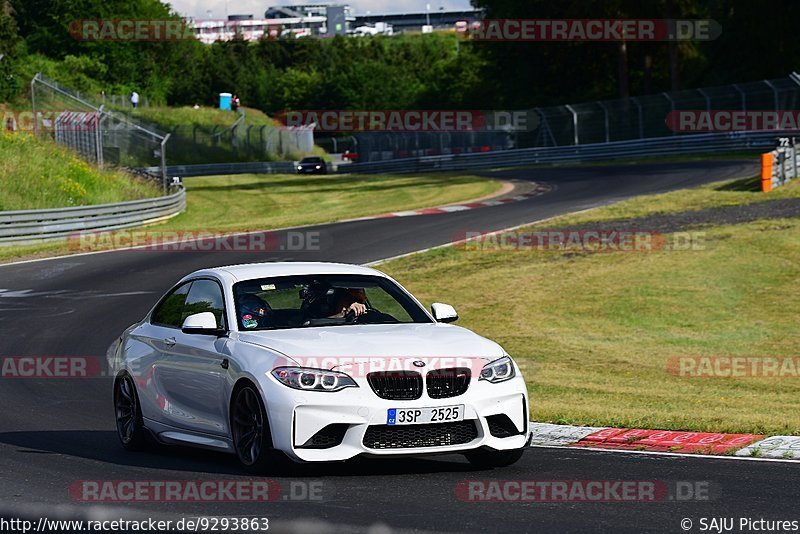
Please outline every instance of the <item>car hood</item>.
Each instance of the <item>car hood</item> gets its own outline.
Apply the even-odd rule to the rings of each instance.
[[[420,324],[366,325],[353,325],[253,332],[239,332],[239,339],[276,351],[302,365],[311,367],[309,361],[324,363],[318,367],[335,368],[350,361],[361,361],[377,358],[428,359],[435,358],[452,360],[458,358],[479,359],[486,362],[502,357],[505,353],[499,345],[464,328],[437,323]]]

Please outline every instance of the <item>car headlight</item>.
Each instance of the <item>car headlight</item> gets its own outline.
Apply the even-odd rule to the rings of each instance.
[[[315,168],[316,169],[321,169],[321,166],[320,165],[316,165]]]
[[[280,367],[272,370],[271,374],[280,382],[285,385],[292,388],[307,391],[326,391],[330,392],[337,391],[350,387],[358,387],[355,381],[348,375],[342,372],[300,367]]]
[[[492,383],[497,383],[509,380],[515,377],[515,370],[513,362],[509,356],[506,356],[489,363],[484,366],[480,374],[479,380],[486,380]]]
[[[302,166],[298,165],[297,168],[297,170],[302,170]]]

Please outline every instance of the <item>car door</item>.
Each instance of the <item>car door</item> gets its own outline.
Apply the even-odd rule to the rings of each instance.
[[[159,357],[153,373],[153,380],[159,400],[161,422],[171,426],[191,431],[226,436],[228,426],[227,403],[228,393],[226,380],[228,360],[224,352],[228,339],[214,335],[188,334],[170,326],[164,328],[164,337],[159,344]],[[202,312],[211,312],[216,316],[218,327],[227,328],[222,287],[218,281],[206,278],[192,280],[180,316],[180,325],[190,315]]]
[[[175,287],[164,296],[152,312],[149,319],[138,326],[130,333],[131,342],[128,348],[127,357],[129,365],[129,370],[135,379],[143,416],[148,419],[163,423],[167,422],[166,411],[170,409],[165,396],[155,379],[156,372],[163,363],[167,352],[172,350],[182,323],[182,315],[185,302],[192,283],[188,281]]]

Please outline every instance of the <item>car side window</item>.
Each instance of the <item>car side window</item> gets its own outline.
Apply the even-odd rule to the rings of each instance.
[[[185,302],[192,282],[188,282],[175,289],[165,297],[154,311],[151,318],[151,323],[158,325],[179,328],[182,326],[182,314]]]
[[[206,279],[200,279],[194,281],[185,302],[181,316],[181,324],[190,315],[203,312],[212,312],[216,318],[217,324],[220,328],[226,328],[224,316],[224,301],[222,291],[220,286],[217,282]]]

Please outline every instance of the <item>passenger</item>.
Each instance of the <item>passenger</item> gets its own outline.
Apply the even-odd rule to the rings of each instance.
[[[269,304],[255,294],[244,294],[239,300],[240,317],[242,324],[245,329],[254,329],[274,326],[273,321],[273,313]]]

